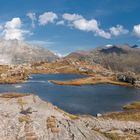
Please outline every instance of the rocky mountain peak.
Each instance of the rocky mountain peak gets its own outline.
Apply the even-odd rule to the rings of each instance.
[[[31,63],[43,61],[52,61],[57,59],[58,57],[46,48],[40,47],[35,46],[22,41],[16,40],[2,40],[1,38],[0,43],[0,64],[14,64]]]

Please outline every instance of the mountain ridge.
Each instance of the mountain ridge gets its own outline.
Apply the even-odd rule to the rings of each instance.
[[[131,46],[127,44],[123,44],[125,45],[118,45],[102,46],[89,50],[82,51],[78,51],[70,53],[69,55],[64,58],[66,59],[75,58],[81,60],[86,61],[92,64],[97,63],[97,64],[101,64],[104,67],[108,69],[110,69],[114,71],[124,72],[127,71],[131,71],[137,73],[139,73],[140,71],[140,67],[139,69],[140,64],[139,60],[140,56],[140,49],[138,45],[135,45]]]
[[[58,57],[46,48],[36,46],[28,44],[28,43],[22,41],[16,40],[0,40],[0,64],[15,64],[32,63],[42,61],[48,61],[50,62],[56,60]]]

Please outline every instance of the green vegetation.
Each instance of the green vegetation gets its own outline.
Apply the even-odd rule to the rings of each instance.
[[[123,109],[126,110],[140,110],[140,102],[133,102],[133,103],[123,106]]]

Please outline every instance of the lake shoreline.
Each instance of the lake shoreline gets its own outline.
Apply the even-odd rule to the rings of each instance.
[[[111,84],[116,85],[129,87],[133,87],[131,84],[127,83],[114,80],[104,77],[97,77],[99,78],[93,77],[89,77],[85,78],[81,78],[72,80],[62,81],[54,80],[50,80],[48,81],[54,84],[61,85],[66,85],[70,86],[68,85],[76,86],[89,85],[104,84]]]
[[[123,79],[119,79],[117,76],[117,72],[114,72],[110,70],[106,69],[99,65],[92,66],[86,63],[81,62],[77,62],[78,64],[78,65],[72,62],[70,62],[66,60],[60,60],[60,61],[49,63],[37,63],[29,65],[30,64],[22,65],[13,65],[12,67],[7,65],[8,66],[1,66],[0,75],[0,84],[15,84],[21,83],[25,81],[29,78],[31,74],[75,74],[88,76],[90,78],[85,78],[85,80],[79,79],[75,79],[77,80],[62,82],[64,81],[57,81],[51,80],[49,81],[56,84],[67,85],[76,85],[95,84],[106,84],[106,83],[118,85],[123,86],[131,86],[136,87],[129,81],[123,81]],[[122,74],[122,77],[126,75],[124,74]]]

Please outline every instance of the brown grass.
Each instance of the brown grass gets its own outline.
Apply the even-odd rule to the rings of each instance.
[[[79,117],[75,115],[69,113],[65,113],[65,115],[69,117],[70,119],[75,120],[79,119]]]
[[[21,77],[20,75],[10,76],[4,79],[0,79],[0,83],[3,84],[11,84],[22,83],[26,80],[28,79],[28,74],[26,73],[25,75],[24,73]]]
[[[111,113],[105,114],[102,116],[101,117],[101,118],[108,119],[110,118],[115,120],[126,121],[140,121],[140,111],[131,111],[127,112],[129,111],[123,111],[125,112],[121,112]]]
[[[48,117],[48,118],[46,122],[47,124],[47,128],[52,130],[50,131],[53,133],[59,133],[60,131],[60,130],[57,125],[56,118],[55,116],[52,116]]]
[[[68,113],[57,107],[54,108],[61,113],[62,113],[66,116],[73,120],[76,120],[80,118],[76,115],[75,115]]]
[[[19,122],[22,122],[20,123],[24,122],[28,123],[32,121],[31,120],[30,116],[26,115],[22,116],[18,118]]]
[[[112,140],[138,140],[139,138],[140,137],[136,135],[126,134],[122,135],[124,136],[119,136],[118,134],[114,133],[104,133],[104,134],[106,137],[111,139]]]
[[[0,94],[0,98],[17,98],[31,95],[32,94],[27,94],[13,93],[2,93],[4,94]]]
[[[108,77],[103,77],[99,76],[101,77],[90,77],[77,79],[73,80],[63,81],[49,80],[49,82],[60,85],[72,85],[77,86],[84,85],[89,84],[87,85],[92,84],[111,84],[123,86],[131,86],[130,84],[123,82],[116,81],[112,78]]]
[[[26,102],[21,98],[23,97],[21,97],[17,99],[17,103],[20,105],[21,109],[22,112],[24,109],[24,105],[28,103]]]
[[[112,140],[124,140],[126,139],[122,138],[115,133],[105,133],[104,135],[108,138],[110,138]]]
[[[60,131],[60,129],[55,127],[54,127],[51,129],[52,133],[59,133]]]
[[[7,70],[8,72],[9,67],[8,69],[8,65],[0,65],[0,74],[5,73]]]

